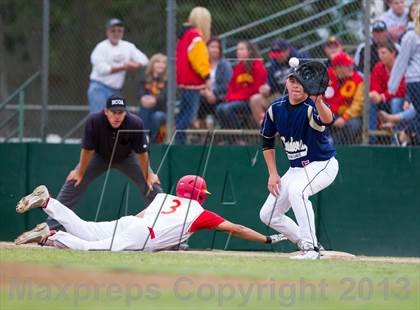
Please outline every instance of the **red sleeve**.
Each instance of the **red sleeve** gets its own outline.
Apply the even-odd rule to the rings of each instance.
[[[189,229],[188,232],[193,233],[200,230],[207,229],[213,229],[225,221],[225,219],[224,219],[218,215],[210,211],[206,210],[199,215],[199,216],[192,224]]]

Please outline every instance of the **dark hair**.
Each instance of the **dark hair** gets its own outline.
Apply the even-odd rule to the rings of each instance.
[[[207,43],[207,45],[208,47],[211,43],[216,42],[218,43],[219,47],[219,57],[222,58],[223,56],[223,51],[222,42],[218,36],[212,36]]]
[[[253,59],[256,58],[261,58],[260,52],[259,51],[256,45],[250,42],[250,41],[243,40],[238,42],[238,46],[241,43],[245,44],[247,49],[249,52],[249,57],[247,57]],[[245,67],[248,73],[250,73],[252,69],[252,66],[254,62],[254,60],[246,60],[245,62],[244,60]]]
[[[378,44],[377,49],[382,48],[386,48],[387,50],[396,54],[398,54],[398,51],[395,44],[389,39],[386,40]]]

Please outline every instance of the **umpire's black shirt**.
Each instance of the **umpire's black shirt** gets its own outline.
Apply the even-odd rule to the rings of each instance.
[[[85,125],[84,135],[82,141],[82,149],[93,150],[100,156],[108,162],[110,159],[117,136],[118,130],[142,130],[144,129],[142,120],[137,116],[129,112],[127,112],[124,120],[119,128],[112,128],[104,112],[99,112],[90,114]],[[148,142],[145,132],[120,132],[119,135],[113,159],[113,162],[119,162],[127,158],[133,150],[136,153],[145,153],[148,149]]]

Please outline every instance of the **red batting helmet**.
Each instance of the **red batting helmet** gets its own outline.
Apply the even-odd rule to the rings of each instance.
[[[197,201],[201,204],[205,203],[206,198],[206,194],[211,194],[207,190],[206,183],[204,179],[199,176],[193,175],[187,175],[178,180],[176,190],[176,194],[178,197],[192,199]]]

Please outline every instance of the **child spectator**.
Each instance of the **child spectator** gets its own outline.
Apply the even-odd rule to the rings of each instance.
[[[150,141],[152,142],[163,143],[165,136],[166,111],[167,89],[167,57],[164,55],[159,53],[152,56],[149,64],[146,69],[145,78],[141,80],[139,89],[140,105],[140,116],[143,121],[144,128],[150,130]]]
[[[216,109],[216,113],[222,128],[240,128],[241,125],[237,114],[244,113],[250,114],[249,100],[253,94],[258,93],[260,87],[266,82],[267,74],[265,67],[258,50],[253,44],[248,41],[240,41],[237,46],[237,51],[236,53],[239,63],[233,67],[233,74],[228,86],[228,91],[225,97],[225,102],[218,105]]]
[[[354,61],[347,53],[338,53],[332,60],[332,67],[328,68],[330,84],[325,93],[324,99],[330,106],[333,113],[337,117],[331,129],[331,133],[334,143],[339,144],[349,144],[356,143],[362,127],[362,121],[361,117],[363,108],[363,78],[354,68]]]

